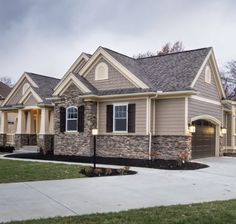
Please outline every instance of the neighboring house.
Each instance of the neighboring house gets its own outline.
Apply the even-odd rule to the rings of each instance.
[[[99,47],[92,55],[82,53],[69,69],[61,80],[29,73],[24,74],[4,102],[2,109],[2,119],[6,119],[8,111],[15,111],[18,115],[18,123],[15,135],[14,143],[17,148],[27,145],[38,144],[45,153],[53,150],[55,155],[68,155],[93,156],[92,128],[98,128],[97,145],[97,155],[104,157],[115,157],[145,159],[161,158],[166,159],[175,159],[183,152],[187,152],[194,158],[221,155],[225,146],[222,131],[224,124],[224,118],[227,109],[224,103],[225,96],[214,54],[212,48],[205,48],[158,56],[135,59],[103,47]],[[3,122],[0,142],[5,145],[6,128]],[[194,134],[189,131],[195,129]]]

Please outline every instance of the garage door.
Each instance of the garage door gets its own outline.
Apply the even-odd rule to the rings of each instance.
[[[208,157],[215,156],[215,125],[207,121],[203,120],[199,120],[192,123],[195,125],[196,129],[195,133],[193,133],[192,138],[192,157],[193,159],[198,158]]]

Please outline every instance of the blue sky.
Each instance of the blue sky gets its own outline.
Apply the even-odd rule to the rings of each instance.
[[[219,67],[221,67],[228,61],[236,59],[236,51],[234,44],[236,37],[236,6],[235,1],[228,0],[201,0],[195,1],[189,0],[98,0],[5,0],[0,0],[0,76],[10,76],[16,81],[24,71],[28,71],[61,78],[69,67],[82,51],[93,53],[98,46],[104,46],[131,56],[148,51],[156,51],[167,42],[182,41],[186,50],[211,46],[214,48]]]

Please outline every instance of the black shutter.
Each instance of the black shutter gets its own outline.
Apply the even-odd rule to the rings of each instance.
[[[78,131],[80,132],[84,132],[84,105],[83,105],[79,107],[78,108]]]
[[[109,134],[109,132],[113,132],[113,105],[107,105],[106,116],[106,130]]]
[[[129,104],[128,107],[128,132],[131,133],[135,133],[135,119],[136,109],[136,105],[134,104]]]
[[[60,107],[60,132],[65,132],[66,122],[66,108],[62,107]]]

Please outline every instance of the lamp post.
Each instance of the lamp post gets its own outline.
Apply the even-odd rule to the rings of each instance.
[[[92,129],[93,140],[94,146],[93,161],[93,166],[95,170],[96,167],[96,137],[98,134],[98,129]]]

